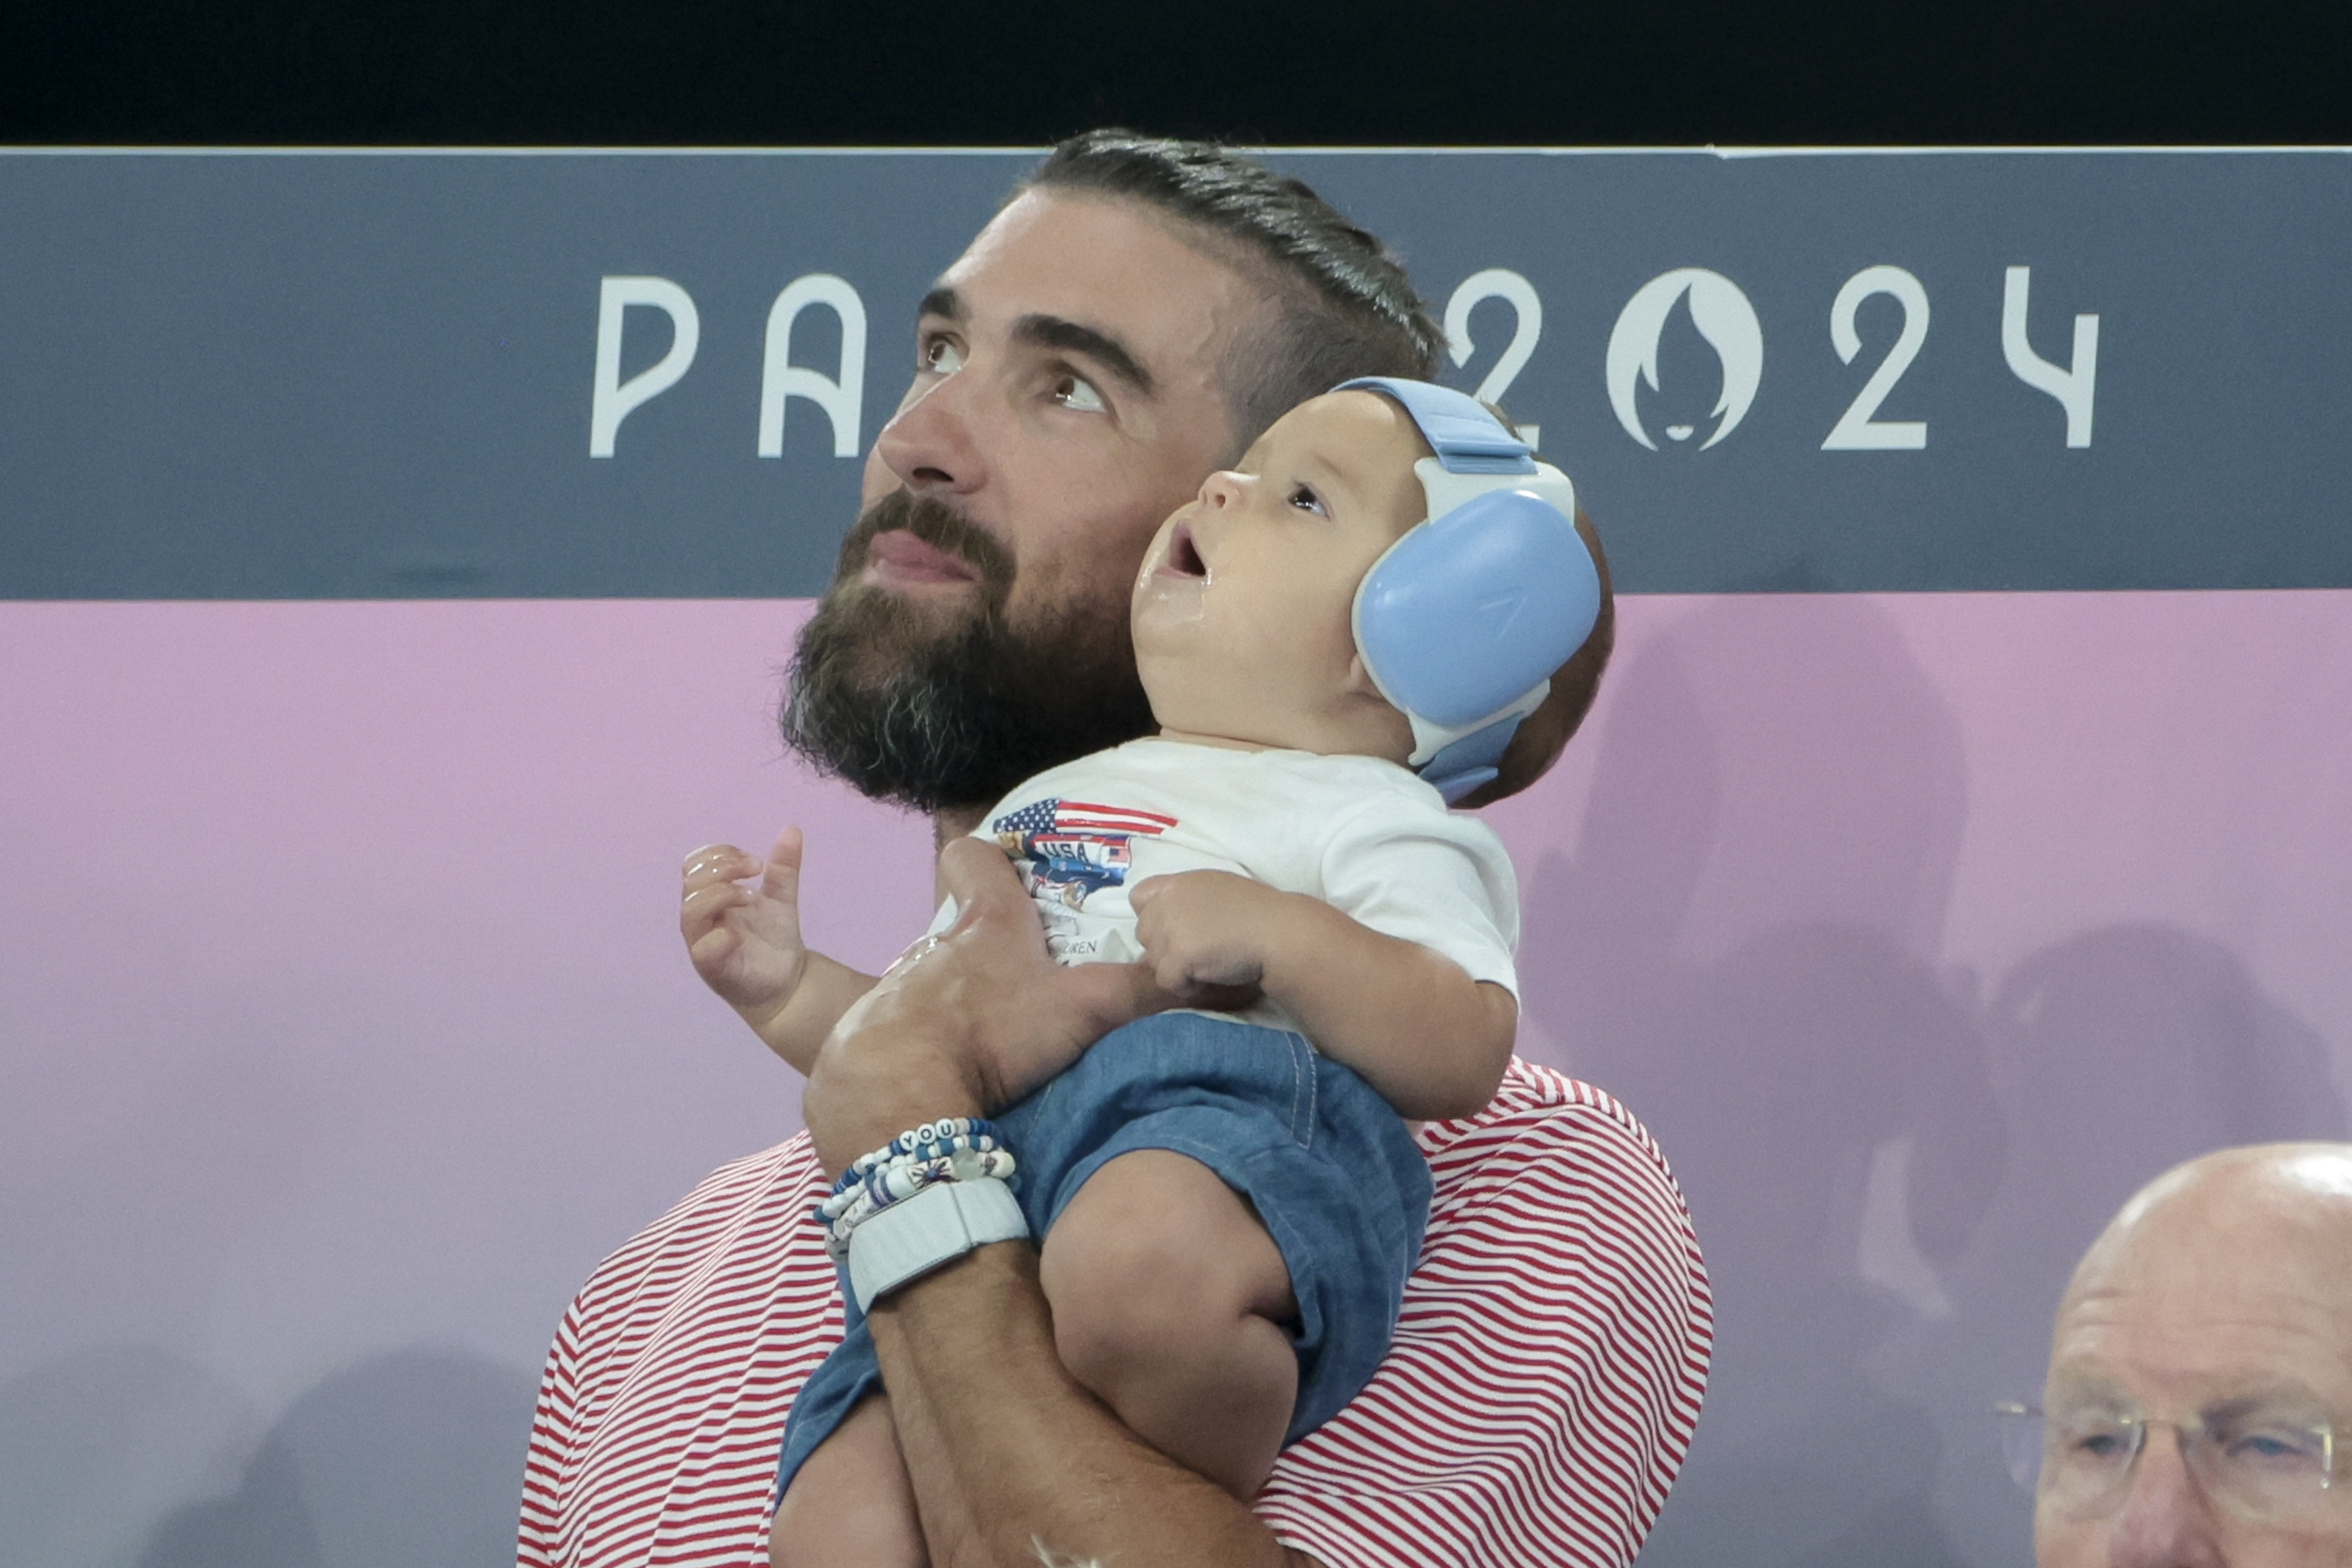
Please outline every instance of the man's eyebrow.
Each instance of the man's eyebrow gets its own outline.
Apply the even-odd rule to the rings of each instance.
[[[2264,1383],[2233,1396],[2215,1400],[2205,1406],[2200,1414],[2210,1423],[2242,1417],[2257,1411],[2275,1412],[2282,1409],[2294,1416],[2307,1416],[2319,1421],[2328,1418],[2326,1403],[2317,1393],[2305,1385],[2290,1378]]]
[[[953,287],[943,285],[933,287],[924,296],[918,308],[918,318],[938,317],[951,321],[962,321],[965,312],[963,303]]]
[[[1040,314],[1030,314],[1016,319],[1011,334],[1016,342],[1055,349],[1085,356],[1097,362],[1134,392],[1148,398],[1155,391],[1155,380],[1123,345],[1098,330],[1064,319]]]

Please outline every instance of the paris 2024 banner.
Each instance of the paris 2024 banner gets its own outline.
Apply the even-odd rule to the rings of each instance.
[[[715,1166],[793,1132],[799,1085],[691,976],[674,927],[677,860],[693,845],[806,827],[814,940],[871,968],[929,919],[929,831],[786,761],[772,729],[779,672],[853,513],[860,461],[913,369],[913,305],[1034,159],[1033,153],[15,153],[0,154],[0,1559],[64,1568],[398,1568],[509,1563],[533,1383],[558,1314],[592,1267]],[[2004,1473],[1990,1409],[2037,1389],[2057,1291],[2078,1252],[2137,1184],[2209,1147],[2346,1133],[2352,987],[2352,165],[2336,152],[1562,153],[1397,152],[1271,153],[1397,247],[1447,328],[1453,382],[1504,404],[1580,486],[1624,592],[1619,654],[1591,722],[1547,781],[1493,811],[1523,883],[1524,1052],[1617,1092],[1654,1129],[1691,1202],[1716,1291],[1715,1371],[1690,1458],[1643,1563],[2016,1568],[2029,1560],[2027,1500]]]

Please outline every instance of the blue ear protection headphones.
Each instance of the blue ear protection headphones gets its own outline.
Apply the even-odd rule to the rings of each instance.
[[[1521,721],[1546,699],[1550,675],[1582,646],[1599,618],[1601,589],[1597,567],[1576,528],[1573,484],[1471,397],[1431,383],[1370,376],[1343,382],[1333,391],[1370,390],[1391,398],[1412,417],[1435,455],[1415,465],[1427,501],[1427,519],[1409,530],[1371,566],[1354,595],[1352,622],[1357,647],[1379,692],[1411,722],[1414,747],[1408,764],[1453,803],[1496,778],[1500,758]]]

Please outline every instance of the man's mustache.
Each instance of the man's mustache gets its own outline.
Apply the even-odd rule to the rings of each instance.
[[[975,568],[989,602],[1001,606],[1008,596],[1015,572],[1012,553],[999,539],[939,499],[901,487],[865,509],[844,539],[834,585],[838,590],[856,580],[866,566],[871,541],[881,533],[902,530],[930,546],[960,559]]]

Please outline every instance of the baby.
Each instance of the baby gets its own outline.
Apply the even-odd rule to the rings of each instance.
[[[1426,1218],[1430,1177],[1405,1122],[1473,1115],[1494,1095],[1515,1040],[1517,897],[1509,861],[1489,829],[1445,805],[1494,776],[1491,764],[1591,627],[1600,591],[1566,482],[1471,399],[1420,382],[1352,382],[1294,409],[1161,528],[1147,552],[1131,600],[1134,651],[1160,733],[1035,776],[986,814],[982,828],[1020,862],[1060,962],[1141,962],[1180,999],[1238,1010],[1168,1012],[1115,1031],[991,1127],[933,1128],[920,1157],[880,1150],[825,1207],[853,1281],[849,1335],[796,1398],[783,1441],[772,1563],[920,1564],[925,1552],[863,1317],[860,1254],[845,1238],[929,1176],[984,1185],[1017,1160],[1020,1217],[1041,1239],[1040,1273],[1064,1363],[1142,1438],[1246,1500],[1265,1480],[1280,1448],[1337,1412],[1367,1381],[1385,1351]],[[797,912],[800,836],[788,829],[765,863],[723,845],[690,863],[682,923],[697,968],[779,1054],[804,1071],[842,1014],[876,982],[801,946]],[[1407,553],[1502,555],[1467,595]],[[1506,515],[1470,545],[1445,530],[1482,508]],[[1493,697],[1496,645],[1525,666]]]

